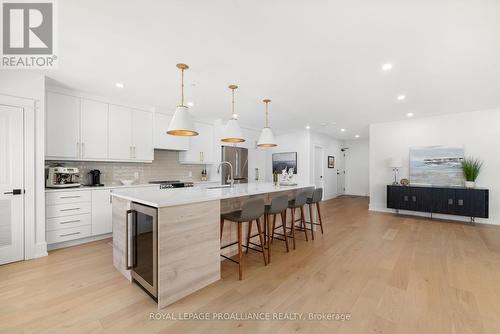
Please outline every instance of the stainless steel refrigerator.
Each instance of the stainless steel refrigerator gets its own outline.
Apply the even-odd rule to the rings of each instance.
[[[234,179],[235,183],[248,183],[248,149],[244,148],[237,147],[231,146],[222,146],[222,161],[227,161],[232,164],[234,173]],[[230,175],[230,169],[228,165],[224,164],[221,168],[221,184],[228,184],[227,180]]]

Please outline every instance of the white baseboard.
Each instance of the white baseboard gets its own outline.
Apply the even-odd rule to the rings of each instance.
[[[51,244],[48,245],[47,248],[50,252],[52,250],[64,248],[78,245],[91,242],[100,240],[110,238],[112,237],[112,233],[107,233],[101,235],[93,236],[85,238],[79,239],[63,242]]]
[[[48,255],[47,248],[47,243],[45,242],[39,242],[41,243],[36,243],[35,248],[35,253],[34,258],[36,258],[43,257]]]

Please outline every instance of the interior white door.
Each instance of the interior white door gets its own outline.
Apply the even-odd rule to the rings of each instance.
[[[132,109],[115,105],[109,105],[109,145],[108,143],[109,158],[119,160],[132,160]]]
[[[106,159],[108,156],[108,104],[92,100],[82,99],[81,110],[81,159]]]
[[[319,187],[324,188],[324,150],[322,147],[316,146],[314,148],[314,180],[315,186],[319,188]]]
[[[24,183],[23,179],[24,169],[24,162],[23,158],[24,152],[23,129],[23,109],[0,105],[0,219],[0,264],[23,260],[24,258]]]
[[[132,135],[133,157],[135,160],[146,161],[151,161],[154,159],[153,138],[153,116],[151,112],[139,110],[133,110],[132,115]]]
[[[51,92],[47,92],[46,99],[46,151],[45,153],[47,157],[64,158],[72,158],[76,159],[80,158],[80,98]]]

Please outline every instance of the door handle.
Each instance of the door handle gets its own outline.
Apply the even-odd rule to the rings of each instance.
[[[463,206],[464,202],[464,200],[463,199],[459,199],[458,201],[458,205],[461,206]]]
[[[136,211],[134,210],[127,210],[126,213],[126,222],[125,229],[126,227],[125,236],[125,257],[126,257],[125,261],[126,269],[128,270],[132,269],[132,266],[130,266],[129,261],[129,218],[130,214],[134,213]]]
[[[20,195],[24,192],[23,191],[22,189],[13,189],[12,191],[8,192],[4,192],[4,194]]]

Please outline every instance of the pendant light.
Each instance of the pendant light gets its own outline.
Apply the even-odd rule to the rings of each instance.
[[[177,106],[175,112],[167,130],[167,134],[177,136],[197,136],[198,132],[194,130],[194,125],[191,119],[189,112],[188,107],[184,105],[184,71],[188,69],[188,65],[180,63],[176,65],[181,71],[181,104]]]
[[[264,99],[263,101],[265,104],[265,127],[263,128],[257,144],[258,147],[266,148],[273,147],[277,146],[274,136],[270,127],[269,126],[269,116],[268,105],[271,100],[269,99]]]
[[[235,90],[239,87],[233,84],[228,86],[232,91],[232,107],[231,118],[229,119],[225,128],[224,137],[220,140],[223,142],[234,143],[238,143],[246,141],[243,137],[242,133],[237,120],[237,116],[234,109],[235,101],[234,103]]]

